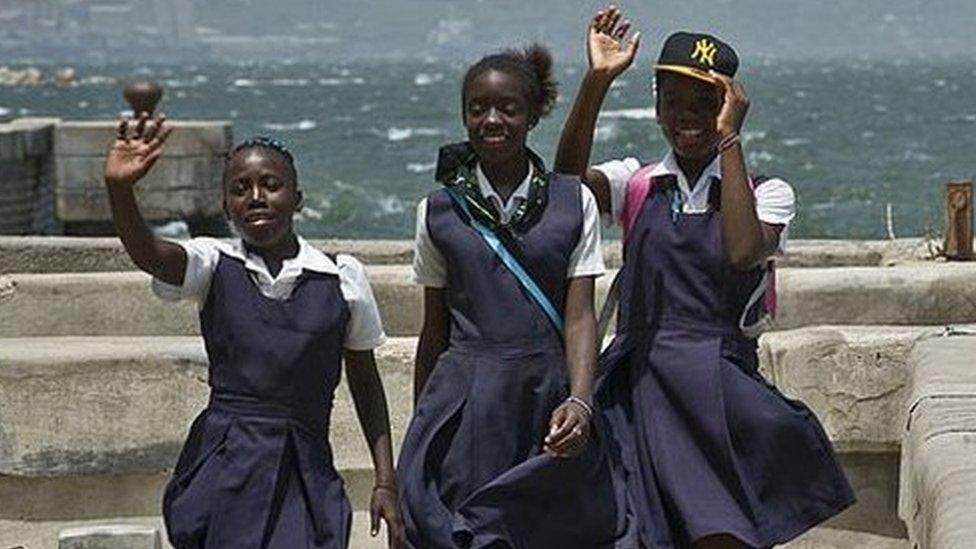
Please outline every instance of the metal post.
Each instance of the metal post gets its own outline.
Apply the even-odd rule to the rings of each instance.
[[[950,260],[970,260],[974,259],[973,246],[973,185],[971,181],[954,181],[946,184],[946,230],[945,253],[946,258]]]

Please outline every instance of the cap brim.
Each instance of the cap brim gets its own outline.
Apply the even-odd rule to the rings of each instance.
[[[653,67],[655,71],[664,71],[677,73],[697,79],[712,84],[718,84],[717,80],[707,72],[696,68],[680,65],[657,64]]]

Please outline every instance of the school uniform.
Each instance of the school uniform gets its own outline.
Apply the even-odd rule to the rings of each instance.
[[[418,206],[414,280],[427,287],[444,288],[450,316],[449,346],[436,363],[421,394],[401,450],[398,466],[402,510],[409,544],[413,548],[506,547],[542,549],[562,547],[611,547],[623,528],[607,462],[601,440],[594,434],[582,456],[566,460],[544,454],[543,445],[552,411],[569,395],[563,340],[546,315],[482,239],[444,188],[429,193]],[[533,156],[532,169],[507,203],[499,198],[478,166],[465,173],[477,179],[479,191],[505,223],[519,223],[509,217],[534,195],[528,190],[535,174],[548,181],[535,199],[543,201],[533,222],[516,232],[518,258],[560,312],[564,309],[568,278],[601,275],[604,269],[599,242],[598,210],[593,196],[576,178],[546,175],[541,161]],[[447,173],[444,180],[453,181],[459,172],[441,165],[437,173]]]
[[[642,546],[654,548],[687,547],[704,536],[727,533],[753,547],[766,547],[785,542],[852,504],[854,497],[823,430],[813,413],[799,401],[787,399],[757,372],[756,339],[744,336],[741,328],[758,317],[765,280],[762,266],[747,272],[734,271],[725,259],[721,231],[721,169],[717,157],[694,186],[689,185],[671,152],[648,173],[656,182],[640,207],[625,244],[617,335],[601,357],[597,405],[611,426],[615,465],[626,480],[629,512],[636,517]],[[756,213],[762,222],[783,225],[780,244],[782,250],[794,211],[793,193],[787,182],[777,179],[755,180]],[[629,158],[596,166],[610,180],[613,216],[621,215],[628,181],[641,165]],[[675,192],[680,197],[681,209],[673,210]]]
[[[361,263],[349,256],[328,257],[300,238],[297,257],[285,260],[277,276],[271,276],[261,256],[249,253],[240,241],[227,243],[206,237],[181,243],[187,253],[187,267],[182,287],[153,280],[153,291],[164,300],[192,299],[199,304],[201,328],[209,360],[210,399],[207,407],[195,420],[164,495],[163,510],[169,541],[177,548],[346,548],[349,538],[352,511],[341,480],[334,467],[328,432],[334,390],[339,381],[342,350],[372,350],[385,340],[375,302]]]

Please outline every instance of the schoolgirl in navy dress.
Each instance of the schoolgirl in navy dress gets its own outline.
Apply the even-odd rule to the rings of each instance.
[[[134,126],[123,120],[107,158],[105,174],[115,226],[135,265],[153,276],[154,293],[165,300],[192,299],[199,304],[201,329],[209,359],[210,402],[193,424],[163,498],[163,512],[169,540],[177,548],[346,548],[350,536],[351,508],[333,462],[327,435],[333,397],[344,358],[348,381],[376,469],[376,482],[371,501],[372,535],[377,535],[380,517],[387,522],[391,547],[403,546],[403,532],[398,510],[386,401],[372,352],[385,338],[373,297],[361,263],[346,255],[324,255],[292,232],[292,216],[301,206],[302,197],[292,156],[277,140],[253,138],[235,147],[228,157],[224,174],[224,209],[242,238],[232,244],[204,237],[178,243],[156,239],[144,224],[133,195],[133,186],[158,159],[171,128],[142,115]]]
[[[548,50],[536,46],[487,56],[469,68],[462,84],[462,114],[469,141],[441,148],[435,177],[442,185],[419,203],[414,266],[416,282],[424,286],[424,319],[417,350],[415,384],[416,409],[401,449],[398,465],[404,521],[409,546],[419,549],[466,547],[520,548],[611,547],[624,530],[604,448],[591,423],[591,385],[595,362],[594,278],[604,272],[595,199],[576,177],[554,177],[526,144],[527,134],[551,108],[556,96]],[[479,227],[490,232],[526,272],[520,277],[490,245]],[[526,277],[531,278],[552,308],[550,315],[527,288]]]
[[[598,111],[611,82],[629,66],[638,48],[637,37],[624,41],[629,25],[614,7],[597,13],[589,30],[589,68],[561,138],[556,170],[583,175],[603,211],[625,225],[624,264],[619,278],[620,300],[617,334],[600,359],[597,406],[612,426],[617,470],[626,478],[630,514],[636,518],[642,547],[766,547],[785,542],[850,505],[854,497],[818,420],[802,403],[785,398],[757,372],[756,335],[769,279],[766,262],[785,245],[787,227],[795,212],[791,187],[781,179],[748,178],[740,136],[748,104],[742,85],[733,79],[739,61],[730,46],[707,34],[676,33],[667,38],[655,69],[657,121],[671,149],[661,161],[643,168],[636,159],[613,161],[586,170]]]

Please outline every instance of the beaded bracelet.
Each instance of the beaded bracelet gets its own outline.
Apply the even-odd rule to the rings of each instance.
[[[565,402],[575,404],[583,409],[588,419],[592,418],[593,414],[593,409],[591,405],[584,400],[574,396],[570,396],[565,399]]]
[[[721,140],[718,146],[718,150],[719,154],[723,153],[730,148],[736,144],[740,142],[741,137],[739,133],[737,132],[725,137]]]

